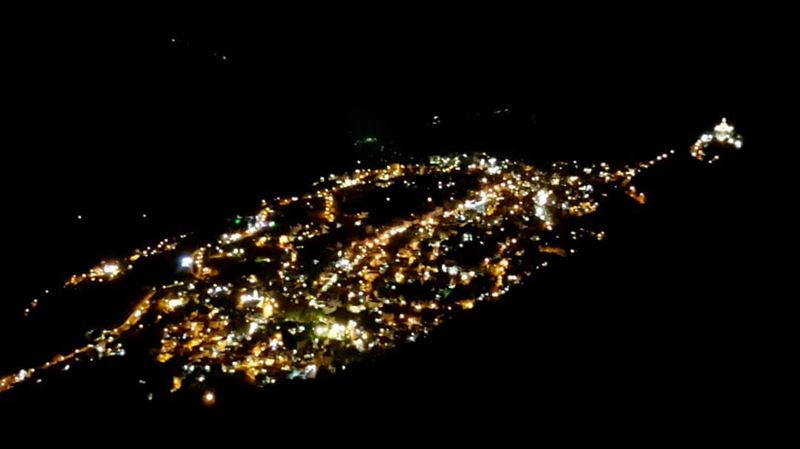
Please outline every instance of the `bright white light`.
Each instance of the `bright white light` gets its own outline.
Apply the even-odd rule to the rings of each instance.
[[[303,372],[303,376],[307,378],[315,378],[317,374],[317,366],[314,364],[309,364],[304,368]]]
[[[179,307],[183,305],[183,300],[178,298],[179,299],[169,299],[167,302],[168,307],[172,309]]]
[[[241,295],[241,301],[244,302],[257,302],[262,300],[263,298],[258,291],[259,290],[253,290],[252,294],[248,294],[246,293]]]
[[[464,206],[466,209],[471,210],[475,210],[479,209],[485,205],[487,201],[488,200],[484,197],[480,198],[482,199],[476,201],[470,200],[465,201]]]
[[[180,259],[180,264],[182,268],[191,268],[193,265],[193,257],[191,256],[185,256]]]
[[[339,339],[343,338],[346,330],[345,326],[339,323],[334,323],[330,328],[328,334],[328,338]]]
[[[315,329],[316,334],[322,337],[326,337],[330,339],[340,340],[344,338],[347,329],[345,325],[339,323],[335,323],[329,326],[322,325],[318,325]]]
[[[535,200],[536,204],[541,205],[545,205],[547,204],[550,193],[549,191],[543,189],[538,191]]]
[[[342,269],[349,270],[353,267],[352,266],[351,262],[347,259],[345,258],[341,258],[343,259],[338,260],[335,265],[336,267]]]
[[[202,399],[204,404],[209,406],[214,405],[216,398],[215,399],[215,394],[211,391],[206,391],[203,395]]]

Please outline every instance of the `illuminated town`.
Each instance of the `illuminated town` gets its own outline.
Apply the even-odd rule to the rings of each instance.
[[[109,259],[67,280],[64,289],[80,289],[94,283],[115,283],[136,271],[142,261],[165,257],[175,269],[152,282],[121,324],[101,330],[91,343],[55,357],[38,367],[23,369],[0,379],[0,393],[22,382],[40,381],[72,365],[125,354],[128,340],[147,331],[153,334],[153,363],[170,372],[172,392],[185,388],[197,389],[202,401],[211,406],[216,400],[212,381],[221,376],[234,376],[261,386],[289,379],[312,379],[322,373],[335,373],[352,363],[422,337],[450,317],[481,302],[495,300],[557,259],[574,253],[589,242],[604,239],[605,233],[588,225],[587,220],[615,190],[642,204],[646,197],[631,183],[637,174],[673,155],[673,150],[646,161],[618,169],[603,163],[592,165],[559,162],[546,169],[480,154],[433,157],[425,164],[393,164],[377,169],[359,169],[345,175],[320,178],[313,193],[265,201],[254,215],[236,218],[231,228],[211,242],[197,242],[187,235],[165,240],[123,258]],[[713,163],[720,156],[712,150],[739,149],[743,140],[724,119],[710,132],[704,134],[691,148],[692,157]],[[24,314],[33,315],[43,300],[34,300]]]

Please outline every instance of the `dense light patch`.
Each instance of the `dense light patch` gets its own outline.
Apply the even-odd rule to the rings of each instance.
[[[421,337],[458,311],[474,309],[481,301],[496,299],[554,259],[573,254],[582,242],[604,239],[604,232],[586,228],[584,216],[593,214],[611,191],[618,189],[642,204],[646,199],[630,182],[639,172],[669,157],[672,151],[632,166],[612,170],[608,164],[554,163],[547,171],[516,161],[496,159],[483,154],[434,157],[426,164],[394,164],[378,169],[359,169],[347,175],[323,177],[313,193],[264,202],[260,211],[249,217],[239,217],[215,241],[197,244],[169,238],[123,259],[107,261],[66,281],[68,288],[91,282],[117,281],[146,257],[172,257],[173,272],[165,273],[168,283],[154,284],[121,325],[103,330],[94,342],[34,368],[24,369],[0,379],[0,391],[82,361],[124,355],[126,340],[147,330],[155,331],[154,362],[171,371],[172,390],[207,384],[220,375],[234,375],[263,386],[287,379],[316,377],[321,372],[332,373],[361,358]],[[703,161],[710,142],[739,149],[742,139],[724,119],[711,133],[704,134],[691,148],[691,155]],[[202,402],[211,406],[218,400],[213,390],[202,386]]]

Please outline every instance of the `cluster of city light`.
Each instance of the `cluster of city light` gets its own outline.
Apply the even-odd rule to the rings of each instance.
[[[587,228],[585,216],[596,212],[602,200],[617,188],[641,203],[645,198],[630,182],[641,171],[669,157],[672,151],[648,161],[614,170],[604,163],[588,166],[559,162],[544,170],[512,160],[499,160],[483,154],[434,157],[426,164],[394,164],[378,169],[360,169],[346,175],[321,178],[312,194],[264,201],[258,213],[241,220],[213,242],[200,244],[165,241],[149,252],[176,259],[177,272],[170,283],[152,287],[120,325],[106,329],[94,342],[42,365],[0,379],[0,392],[49,370],[110,355],[124,355],[125,339],[144,329],[156,329],[155,359],[172,377],[172,392],[188,386],[202,389],[202,402],[213,405],[217,396],[208,386],[218,376],[238,376],[260,386],[294,378],[313,378],[322,373],[334,373],[363,358],[425,335],[457,311],[474,308],[480,302],[496,299],[554,259],[575,253],[581,243],[604,238],[604,232]],[[105,261],[85,274],[74,277],[67,284],[120,279],[144,253],[138,252],[124,261]],[[724,120],[712,134],[716,142],[739,148],[742,140]],[[691,154],[702,160],[703,152],[694,145]],[[174,250],[178,257],[164,254]]]
[[[69,278],[66,284],[75,286],[84,282],[101,282],[114,280],[119,276],[132,269],[137,261],[146,258],[160,255],[167,252],[174,251],[180,241],[186,237],[186,235],[182,235],[177,238],[164,239],[153,246],[134,250],[130,256],[120,260],[114,259],[101,261],[99,264],[84,273],[74,275]]]
[[[87,271],[83,273],[72,275],[64,284],[65,287],[76,286],[86,283],[101,283],[115,280],[134,268],[137,263],[145,259],[163,255],[171,252],[175,250],[180,242],[186,238],[188,234],[183,234],[177,237],[163,239],[154,245],[143,248],[135,249],[131,254],[126,257],[115,259],[104,260]],[[40,304],[40,298],[31,299],[31,301],[24,311],[24,315],[27,316],[33,312]],[[51,290],[44,290],[42,297],[45,297],[51,294]]]
[[[713,131],[704,133],[699,138],[691,147],[690,151],[692,156],[701,161],[705,160],[709,163],[713,163],[721,159],[719,154],[711,155],[707,154],[710,147],[717,145],[721,145],[725,147],[732,147],[739,150],[743,144],[741,135],[736,131],[732,125],[728,124],[724,117],[721,122],[714,127]]]

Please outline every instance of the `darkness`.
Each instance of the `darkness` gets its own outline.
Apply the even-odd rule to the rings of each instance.
[[[110,359],[65,373],[56,383],[19,387],[0,396],[0,413],[65,414],[75,410],[90,412],[236,414],[256,410],[263,415],[341,414],[418,415],[700,414],[793,413],[800,402],[800,371],[793,359],[800,342],[800,309],[792,292],[796,284],[796,139],[798,92],[800,40],[793,35],[539,34],[205,34],[176,32],[159,34],[2,35],[0,138],[2,157],[4,293],[0,306],[0,375],[16,371],[28,347],[56,340],[58,325],[27,334],[21,312],[32,298],[100,260],[181,232],[224,225],[233,214],[255,211],[261,199],[306,190],[320,176],[398,159],[476,150],[542,164],[557,160],[631,162],[674,148],[680,157],[644,176],[637,184],[648,196],[648,204],[605,210],[607,240],[537,276],[497,303],[484,304],[443,326],[425,339],[351,368],[338,376],[259,390],[244,385],[220,385],[218,406],[205,409],[196,390],[146,401],[147,387],[138,382],[143,369],[134,362]],[[744,135],[744,150],[710,167],[687,157],[689,144],[724,115]],[[374,135],[386,149],[353,143]]]

